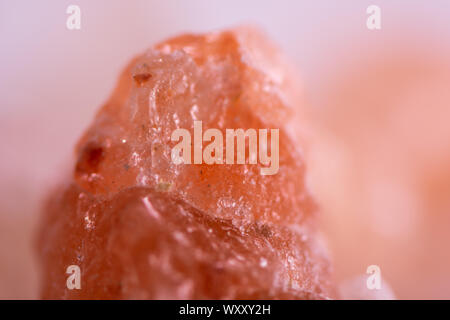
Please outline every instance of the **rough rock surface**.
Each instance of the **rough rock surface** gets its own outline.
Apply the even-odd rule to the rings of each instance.
[[[42,222],[38,244],[43,270],[42,298],[107,298],[118,299],[141,298],[153,299],[176,298],[184,299],[295,298],[304,299],[334,297],[334,290],[330,278],[330,266],[316,231],[315,218],[315,205],[305,185],[305,168],[298,144],[290,136],[286,128],[298,105],[295,79],[289,66],[274,46],[255,30],[243,28],[204,35],[184,35],[159,44],[131,62],[120,78],[118,86],[78,144],[73,177],[49,197]],[[273,176],[260,175],[261,164],[225,165],[174,165],[171,160],[171,149],[176,143],[169,140],[175,128],[192,129],[194,120],[203,121],[203,129],[218,128],[224,132],[228,128],[280,128],[279,171]],[[81,270],[82,290],[67,290],[65,269],[70,265],[78,265]]]

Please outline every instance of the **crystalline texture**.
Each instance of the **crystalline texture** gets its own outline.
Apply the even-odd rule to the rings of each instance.
[[[242,29],[204,35],[186,35],[172,39],[158,45],[133,61],[122,75],[112,96],[97,115],[94,122],[79,142],[76,151],[77,158],[73,179],[64,189],[53,194],[47,205],[39,243],[44,269],[43,298],[322,298],[334,296],[329,274],[329,266],[315,231],[314,204],[305,186],[304,165],[295,143],[287,133],[286,124],[294,112],[293,107],[298,104],[293,77],[279,52],[258,31]],[[169,140],[174,129],[185,128],[192,132],[195,119],[203,121],[203,130],[217,128],[224,132],[228,128],[280,128],[280,167],[277,175],[261,176],[259,164],[227,165],[175,165],[171,160],[171,149],[177,143]],[[82,271],[82,290],[66,289],[66,267],[73,264],[79,265]]]

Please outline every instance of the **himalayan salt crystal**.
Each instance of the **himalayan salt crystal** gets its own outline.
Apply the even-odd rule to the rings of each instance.
[[[46,207],[39,240],[39,250],[43,268],[42,297],[47,298],[79,298],[210,299],[283,298],[302,299],[334,297],[334,287],[330,279],[330,265],[316,229],[314,203],[305,185],[305,167],[296,143],[289,134],[287,124],[299,102],[295,79],[281,54],[263,35],[252,29],[240,28],[234,30],[204,35],[186,35],[174,38],[160,44],[133,60],[123,73],[112,96],[99,112],[91,126],[77,145],[73,179],[51,196]],[[202,120],[203,129],[216,128],[224,132],[228,129],[279,128],[279,171],[276,175],[265,176],[260,174],[261,164],[174,164],[171,159],[171,150],[177,142],[170,141],[174,129],[183,128],[192,131],[195,120]],[[81,290],[67,290],[65,269],[70,265],[78,265],[81,270]]]

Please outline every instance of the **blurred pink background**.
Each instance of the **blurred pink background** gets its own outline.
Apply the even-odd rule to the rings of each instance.
[[[132,57],[164,38],[186,32],[205,32],[247,23],[260,26],[273,38],[294,62],[304,85],[306,104],[302,107],[309,120],[307,154],[310,185],[322,209],[323,231],[328,238],[338,283],[347,288],[373,264],[380,266],[383,276],[398,298],[450,298],[450,252],[448,248],[450,219],[450,2],[445,0],[429,2],[412,0],[344,1],[323,0],[315,1],[111,1],[33,1],[0,0],[0,174],[0,298],[38,298],[38,268],[32,247],[34,231],[43,195],[70,163],[74,143],[89,123],[98,107],[107,99],[121,70]],[[66,27],[66,9],[71,3],[81,7],[81,30],[69,31]],[[381,30],[368,30],[366,8],[374,3],[381,8]]]

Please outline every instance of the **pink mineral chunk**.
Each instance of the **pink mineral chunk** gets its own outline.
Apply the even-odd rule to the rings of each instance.
[[[157,45],[132,61],[120,77],[118,85],[108,102],[101,108],[90,127],[78,143],[73,176],[49,196],[41,224],[38,246],[42,270],[42,297],[56,299],[317,299],[336,297],[330,274],[330,264],[316,229],[316,206],[305,184],[305,165],[298,145],[287,129],[288,123],[302,107],[292,69],[278,50],[260,32],[246,28],[203,35],[183,35]],[[204,129],[217,128],[224,132],[228,128],[279,128],[279,171],[275,175],[265,176],[260,174],[261,164],[173,164],[170,153],[176,142],[171,142],[171,133],[178,128],[192,129],[196,120],[202,121]],[[81,290],[68,290],[66,268],[75,264],[81,269]]]

